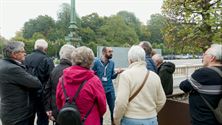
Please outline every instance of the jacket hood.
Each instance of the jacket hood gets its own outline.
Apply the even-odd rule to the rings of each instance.
[[[64,81],[68,84],[80,84],[84,82],[86,80],[88,80],[94,76],[94,71],[85,68],[80,66],[72,66],[70,67],[65,69],[63,72]]]
[[[173,74],[175,70],[175,64],[170,62],[165,62],[163,63],[162,63],[158,69],[158,71],[161,70],[165,70],[170,73]],[[160,69],[160,67],[161,67],[161,68]]]

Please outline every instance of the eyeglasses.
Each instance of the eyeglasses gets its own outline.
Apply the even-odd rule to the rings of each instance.
[[[18,51],[15,53],[26,53],[26,51],[24,50],[20,50],[22,51]]]

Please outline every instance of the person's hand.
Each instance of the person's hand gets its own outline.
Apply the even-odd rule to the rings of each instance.
[[[125,69],[118,68],[116,72],[118,74],[122,73],[124,70]]]
[[[52,111],[46,111],[46,113],[48,117],[49,120],[54,121],[55,121],[55,119],[52,114]]]

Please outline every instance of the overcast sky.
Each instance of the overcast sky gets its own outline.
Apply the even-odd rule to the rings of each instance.
[[[57,11],[59,10],[59,6],[63,3],[69,3],[72,1],[70,0],[0,0],[0,35],[8,39],[14,36],[16,31],[18,31],[23,27],[24,23],[30,19],[36,18],[39,15],[48,15],[52,17],[56,20],[57,18]],[[133,12],[138,19],[145,24],[146,22],[149,18],[151,14],[160,13],[161,13],[161,9],[162,1],[164,0],[76,0],[76,10],[79,16],[84,16],[92,13],[95,12],[99,14],[99,16],[109,16],[115,14],[120,11],[122,10],[126,10],[130,12]]]

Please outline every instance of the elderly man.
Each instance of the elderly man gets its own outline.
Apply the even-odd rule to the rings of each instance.
[[[152,58],[155,63],[157,67],[157,73],[160,77],[163,88],[166,95],[169,95],[173,93],[173,74],[175,70],[175,64],[171,62],[164,62],[163,57],[161,55],[157,54],[156,54],[152,56]]]
[[[166,99],[163,88],[162,88],[160,79],[158,75],[152,71],[146,69],[145,55],[145,51],[139,46],[132,46],[129,51],[128,54],[129,67],[124,72],[120,74],[119,79],[117,82],[118,87],[117,88],[117,95],[115,103],[114,116],[114,121],[115,125],[156,125],[158,124],[157,119],[157,114],[161,109],[164,106]]]
[[[43,103],[42,91],[48,80],[51,72],[54,67],[53,61],[46,55],[48,44],[44,39],[39,39],[37,40],[36,41],[34,47],[35,50],[25,58],[25,62],[24,63],[26,67],[28,72],[34,76],[37,76],[40,81],[41,81],[43,88],[40,89],[37,93],[35,92],[32,93],[32,103],[36,104],[34,106],[34,107],[37,113],[37,117],[38,117],[37,121],[37,125],[48,125],[48,118],[45,111]],[[33,117],[33,122],[34,124],[34,119],[35,115]]]
[[[32,106],[30,102],[30,100],[29,93],[34,90],[42,87],[41,82],[35,77],[31,75],[25,71],[25,67],[22,64],[25,58],[24,42],[9,42],[3,49],[4,59],[0,61],[0,95],[1,101],[0,105],[1,107],[0,116],[3,125],[30,125],[30,118],[33,114]]]
[[[191,75],[191,78],[181,82],[180,87],[183,91],[187,93],[189,92],[190,93],[189,100],[190,112],[192,120],[192,125],[220,125],[216,119],[213,113],[208,106],[204,100],[204,99],[208,101],[209,105],[210,103],[213,108],[216,108],[220,99],[222,98],[222,77],[220,77],[219,72],[221,72],[222,70],[222,45],[220,44],[213,44],[203,55],[203,63],[204,67],[197,70]]]

